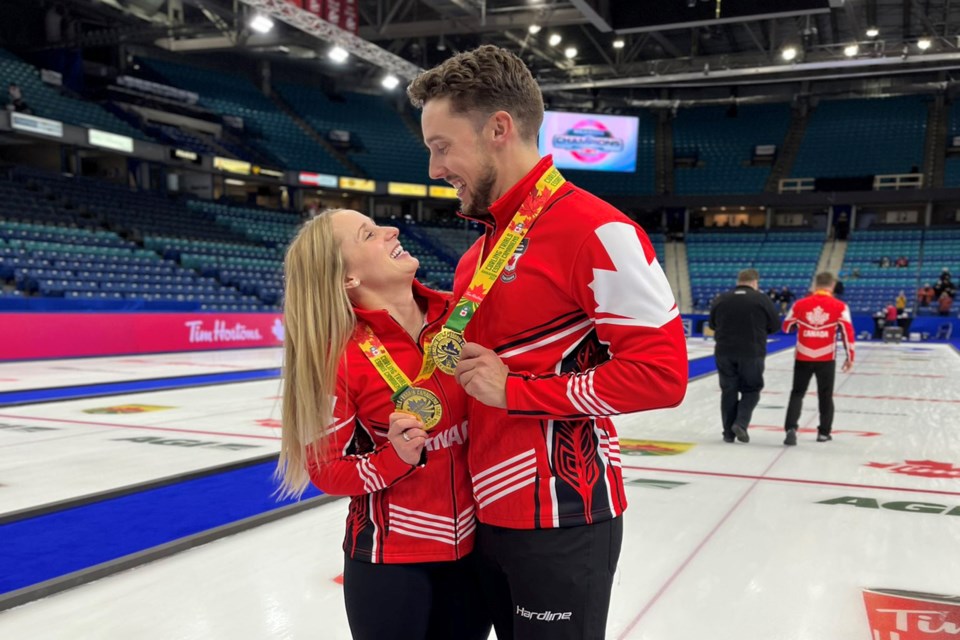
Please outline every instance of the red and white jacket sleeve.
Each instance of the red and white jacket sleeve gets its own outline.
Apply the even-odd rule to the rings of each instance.
[[[583,372],[534,376],[514,374],[507,377],[507,411],[557,419],[612,415],[675,406],[681,402],[685,394],[688,378],[686,342],[679,311],[669,285],[647,236],[637,226],[621,221],[611,221],[602,224],[587,235],[573,261],[568,289],[577,304],[590,318],[600,341],[609,347],[610,359]]]
[[[797,320],[794,314],[794,312],[796,305],[793,305],[789,310],[787,315],[784,319],[782,325],[782,330],[784,333],[788,333],[797,326]]]
[[[385,440],[368,453],[360,454],[347,454],[354,439],[356,430],[362,428],[356,417],[356,407],[348,393],[342,367],[337,382],[337,394],[334,399],[333,423],[325,433],[326,459],[317,459],[313,445],[307,449],[307,466],[310,478],[314,485],[326,494],[352,496],[374,493],[386,489],[417,469],[403,461],[389,441]],[[369,440],[375,438],[371,432]]]
[[[855,357],[855,332],[849,307],[844,303],[842,303],[842,309],[838,323],[841,337],[846,354],[847,359],[852,365]]]

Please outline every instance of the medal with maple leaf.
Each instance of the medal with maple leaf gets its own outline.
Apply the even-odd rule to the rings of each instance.
[[[453,375],[459,362],[464,344],[463,335],[457,332],[444,327],[432,340],[429,348],[430,356],[439,370],[449,375]]]
[[[423,423],[425,430],[430,430],[438,424],[442,416],[442,407],[439,398],[432,392],[426,389],[415,387],[406,387],[395,396],[395,404],[397,411],[410,414],[419,417]]]

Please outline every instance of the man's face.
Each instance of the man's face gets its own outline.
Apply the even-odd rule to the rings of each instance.
[[[444,180],[457,190],[464,214],[471,217],[484,216],[494,198],[493,190],[497,179],[497,172],[492,154],[488,150],[485,138],[486,123],[478,133],[475,121],[466,115],[451,114],[449,98],[432,99],[423,106],[422,127],[425,143],[430,153],[429,174],[431,178]]]

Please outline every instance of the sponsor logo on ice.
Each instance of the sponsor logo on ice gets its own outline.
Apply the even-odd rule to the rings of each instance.
[[[896,474],[920,477],[950,479],[960,479],[960,467],[956,467],[949,463],[926,460],[907,460],[902,463],[887,463],[871,462],[865,465],[871,468],[884,469]]]

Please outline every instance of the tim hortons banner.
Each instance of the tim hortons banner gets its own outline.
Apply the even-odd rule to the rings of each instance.
[[[335,26],[356,36],[359,30],[359,22],[357,4],[357,0],[286,0],[291,4],[317,16]]]
[[[901,590],[885,589],[864,589],[863,594],[872,640],[953,640],[960,637],[960,596],[949,596]]]
[[[283,324],[280,313],[204,313],[4,313],[1,320],[6,338],[0,346],[0,360],[97,356],[281,346],[283,341]]]

